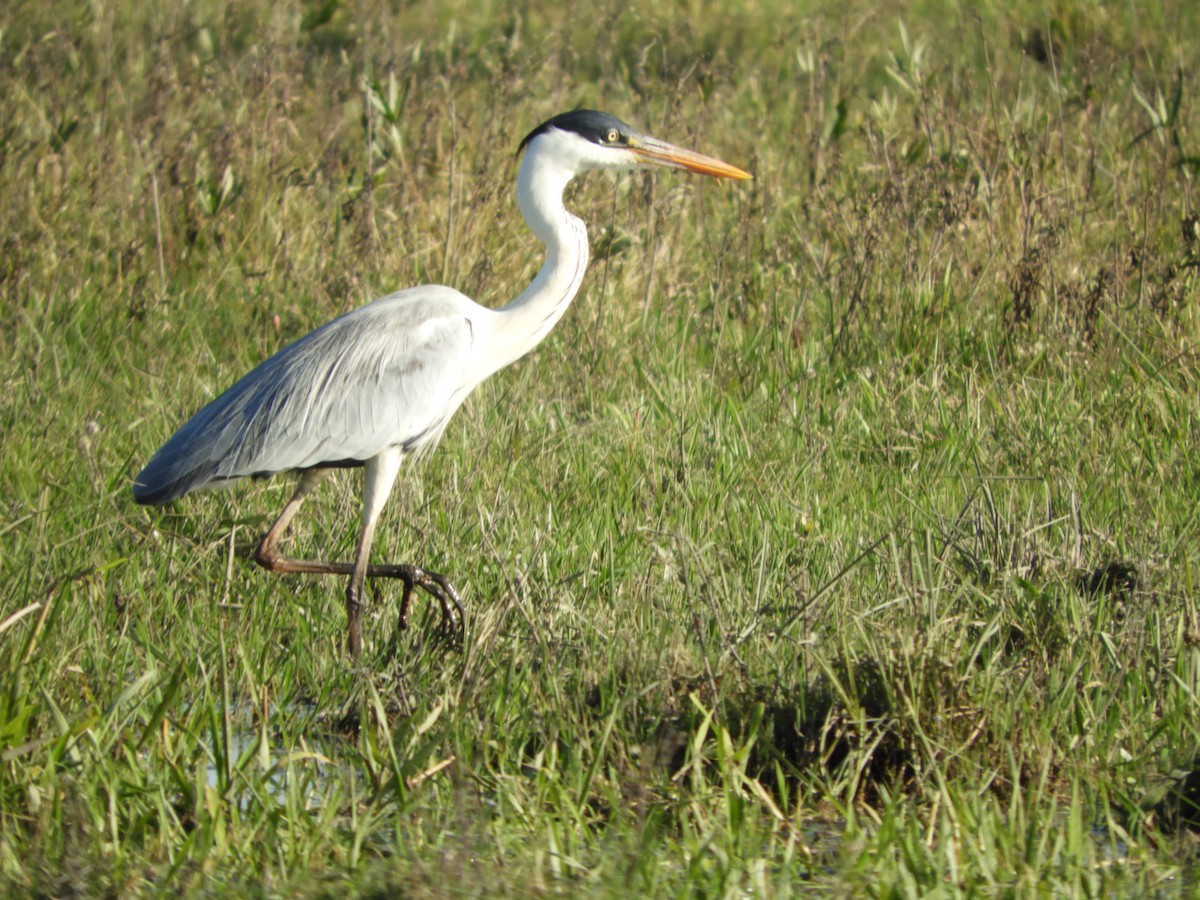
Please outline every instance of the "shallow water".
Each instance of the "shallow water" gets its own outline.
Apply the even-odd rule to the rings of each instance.
[[[256,710],[238,707],[229,711],[223,737],[226,753],[222,755],[207,739],[201,742],[207,752],[206,784],[212,788],[221,788],[227,775],[236,786],[240,781],[246,802],[250,803],[265,790],[267,795],[281,805],[295,798],[295,791],[300,791],[305,807],[312,808],[323,803],[329,786],[345,779],[348,767],[345,740],[334,735],[317,733],[298,725],[297,720],[311,719],[311,711],[302,709],[269,710],[266,727],[255,723]],[[277,714],[291,725],[286,735],[270,724]],[[308,732],[289,745],[288,737],[294,738],[296,729]],[[223,773],[224,759],[228,759],[228,769]]]

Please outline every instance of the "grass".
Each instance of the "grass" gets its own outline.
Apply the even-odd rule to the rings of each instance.
[[[1200,463],[1196,72],[1200,15],[1189,5],[875,3],[687,5],[601,3],[583,17],[560,5],[239,4],[197,2],[172,6],[15,2],[0,12],[0,366],[0,879],[10,893],[46,896],[149,893],[295,895],[583,894],[1166,895],[1195,891],[1200,677]],[[361,668],[345,657],[339,582],[266,576],[248,554],[290,489],[283,477],[146,511],[131,501],[130,478],[187,415],[260,359],[329,318],[396,287],[437,280],[495,306],[525,286],[542,261],[512,202],[513,148],[539,120],[579,104],[603,107],[658,135],[754,170],[755,182],[734,188],[668,174],[589,178],[570,198],[590,224],[595,260],[575,307],[538,351],[481,387],[456,418],[435,458],[401,476],[375,554],[452,572],[471,608],[463,647],[440,643],[433,609],[397,635],[395,591],[381,585],[371,607]],[[351,555],[360,476],[343,473],[306,506],[291,543],[298,555]]]

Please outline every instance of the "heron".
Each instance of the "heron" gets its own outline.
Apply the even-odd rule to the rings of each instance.
[[[341,315],[272,355],[197,412],[171,436],[135,478],[132,495],[140,505],[164,505],[194,490],[224,486],[244,478],[299,472],[296,488],[254,552],[257,563],[274,573],[334,574],[346,576],[347,649],[357,659],[362,649],[361,620],[365,579],[392,578],[404,583],[399,624],[405,628],[413,592],[418,587],[440,603],[444,628],[462,628],[465,616],[460,596],[447,576],[413,564],[371,564],[370,555],[378,521],[404,461],[433,451],[454,413],[478,384],[533,350],[554,328],[580,289],[590,254],[585,224],[566,209],[562,198],[569,181],[586,171],[666,167],[714,177],[743,180],[753,177],[742,169],[641,133],[612,115],[582,108],[552,117],[532,130],[520,143],[516,197],[526,225],[546,247],[545,262],[529,286],[507,305],[489,309],[448,286],[426,285],[395,292]],[[294,559],[281,554],[278,543],[305,500],[332,470],[361,467],[364,471],[363,514],[352,562]]]

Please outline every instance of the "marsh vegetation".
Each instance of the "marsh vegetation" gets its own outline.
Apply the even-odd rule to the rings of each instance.
[[[1195,5],[870,3],[595,4],[582,16],[567,4],[212,3],[15,3],[0,9],[0,877],[8,891],[45,896],[241,891],[261,895],[788,894],[1124,895],[1195,890],[1200,692],[1200,358],[1197,83],[1200,13]],[[461,410],[432,460],[401,475],[374,556],[452,572],[471,609],[462,647],[438,641],[436,607],[396,631],[397,593],[382,585],[371,600],[361,666],[347,659],[339,581],[266,576],[248,555],[292,487],[281,477],[147,511],[132,502],[131,477],[188,414],[272,352],[337,314],[401,286],[440,281],[494,306],[520,292],[542,260],[513,203],[514,149],[531,126],[572,106],[592,106],[756,172],[753,184],[725,187],[664,173],[587,179],[569,201],[590,224],[594,262],[572,310],[537,352],[485,384]],[[290,539],[298,555],[350,558],[358,516],[359,475],[348,471],[321,488]]]

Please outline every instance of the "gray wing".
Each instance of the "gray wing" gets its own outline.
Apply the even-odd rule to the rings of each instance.
[[[195,414],[161,448],[134,481],[134,497],[140,504],[162,504],[197,488],[213,486],[239,478],[314,467],[356,465],[395,445],[415,453],[433,446],[472,385],[465,383],[474,337],[471,315],[487,312],[450,287],[428,286],[395,293],[337,318],[276,353]]]

